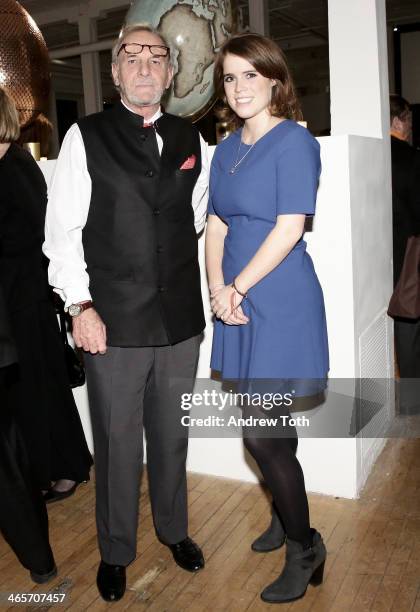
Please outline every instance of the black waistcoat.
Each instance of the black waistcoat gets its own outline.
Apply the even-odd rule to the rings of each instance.
[[[155,126],[163,141],[163,149],[160,157],[153,128],[143,128],[143,117],[133,114],[119,102],[113,109],[85,117],[78,122],[85,146],[88,170],[92,181],[92,194],[87,222],[83,231],[83,243],[85,259],[90,280],[90,289],[95,306],[107,327],[107,343],[112,346],[155,346],[173,344],[198,334],[204,329],[205,323],[201,295],[197,237],[194,226],[194,215],[191,203],[193,189],[201,170],[201,152],[198,132],[188,121],[168,114],[163,114]],[[192,169],[179,170],[184,161],[194,155],[197,161]]]

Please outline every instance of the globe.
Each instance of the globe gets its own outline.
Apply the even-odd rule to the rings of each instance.
[[[223,43],[236,30],[236,11],[232,0],[164,0],[157,2],[153,0],[135,0],[129,10],[126,19],[126,24],[145,22],[158,29],[174,46],[176,70],[171,91],[165,105],[166,111],[179,116],[188,117],[195,121],[202,117],[211,107],[215,100],[213,84],[213,74],[215,54]]]

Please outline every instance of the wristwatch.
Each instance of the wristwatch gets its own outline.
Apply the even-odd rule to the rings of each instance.
[[[82,303],[71,304],[68,309],[68,312],[71,317],[76,317],[80,315],[81,313],[90,308],[94,306],[92,301],[87,301]]]

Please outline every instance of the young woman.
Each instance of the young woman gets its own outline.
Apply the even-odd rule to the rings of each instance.
[[[222,378],[241,381],[241,389],[289,393],[294,397],[311,395],[325,388],[328,369],[328,346],[323,295],[302,235],[306,216],[314,214],[320,167],[319,145],[306,129],[295,122],[302,117],[283,53],[273,41],[255,34],[246,34],[232,37],[220,50],[215,67],[215,87],[227,104],[227,117],[239,128],[216,148],[211,170],[209,214],[206,238],[206,258],[212,309],[216,317],[210,367],[221,372]],[[267,435],[259,432],[258,427],[244,429],[244,444],[256,461],[273,496],[273,516],[271,526],[253,545],[253,550],[266,551],[278,548],[286,541],[287,550],[285,567],[277,580],[262,591],[262,599],[269,602],[290,601],[304,596],[308,583],[321,584],[326,550],[320,534],[310,526],[308,504],[302,470],[296,456],[297,430],[286,422],[286,426]],[[264,409],[248,406],[243,409],[248,414],[263,416]],[[289,417],[288,406],[276,407],[276,414]]]

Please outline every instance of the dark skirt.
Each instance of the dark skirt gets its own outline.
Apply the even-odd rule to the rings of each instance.
[[[15,553],[24,567],[38,573],[45,573],[51,570],[54,564],[53,554],[50,547],[48,535],[48,517],[43,498],[41,492],[34,481],[30,463],[23,440],[14,421],[12,414],[1,401],[0,408],[0,531]],[[17,366],[10,366],[10,368],[0,369],[0,397],[4,398],[6,391],[3,381],[10,370]]]
[[[25,442],[35,479],[41,489],[48,489],[50,482],[63,478],[81,482],[89,479],[89,471],[93,462],[86,441],[78,412],[68,380],[64,360],[64,352],[56,316],[52,303],[46,300],[25,305],[11,314],[11,323],[18,354],[19,367],[15,371],[14,379],[9,383],[8,404],[12,410]]]

